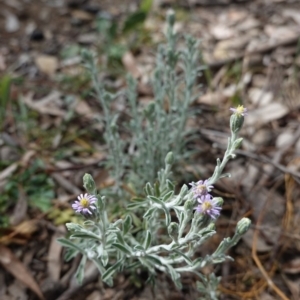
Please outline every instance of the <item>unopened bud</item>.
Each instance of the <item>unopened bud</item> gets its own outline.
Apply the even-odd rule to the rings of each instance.
[[[223,198],[219,197],[214,197],[213,199],[215,203],[215,206],[219,206],[219,207],[223,205],[224,201]]]
[[[251,224],[251,220],[247,218],[243,218],[237,223],[236,230],[237,234],[242,235],[246,233],[249,229]]]
[[[92,195],[96,194],[96,185],[94,181],[92,176],[91,175],[86,173],[83,177],[83,185],[87,192]]]
[[[165,160],[165,164],[172,165],[174,161],[174,156],[172,152],[169,152],[166,156]]]
[[[169,26],[174,26],[175,20],[175,13],[173,9],[169,9],[167,12],[167,22],[171,25]]]
[[[168,227],[168,233],[171,238],[176,242],[178,238],[179,227],[177,223],[175,222],[171,222]]]
[[[239,132],[243,125],[244,121],[244,116],[243,116],[240,114],[233,114],[232,116],[231,114],[230,121],[230,128],[233,133],[235,133]]]

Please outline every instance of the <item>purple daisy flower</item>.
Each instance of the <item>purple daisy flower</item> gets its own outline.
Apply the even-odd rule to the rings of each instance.
[[[199,203],[197,207],[196,206],[196,211],[199,213],[208,215],[209,216],[213,219],[215,219],[220,215],[221,207],[220,207],[217,199],[211,198],[213,197],[209,194],[206,195],[201,197],[197,199],[198,203]]]
[[[195,182],[190,183],[190,184],[192,187],[192,191],[194,195],[194,198],[196,198],[204,196],[208,194],[214,187],[215,186],[210,185],[208,181],[209,180],[202,181],[204,180],[199,180],[199,181],[195,183]]]
[[[247,108],[243,108],[245,107],[242,105],[240,105],[236,108],[230,108],[231,111],[235,114],[243,116],[247,116],[248,112],[247,114]]]
[[[87,213],[91,215],[92,213],[91,209],[92,210],[96,210],[96,206],[94,205],[97,201],[97,200],[96,196],[92,195],[90,195],[86,193],[87,194],[82,194],[78,196],[78,200],[74,201],[76,202],[72,204],[72,207],[75,211],[77,213],[87,214]]]

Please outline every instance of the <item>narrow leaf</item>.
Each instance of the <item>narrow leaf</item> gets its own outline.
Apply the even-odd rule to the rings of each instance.
[[[148,218],[152,216],[155,211],[156,210],[158,209],[154,207],[150,208],[143,216],[143,218]]]
[[[130,215],[127,215],[125,220],[123,224],[123,234],[126,235],[130,229],[132,225],[132,219]]]
[[[113,243],[112,246],[118,249],[123,252],[123,253],[127,255],[131,255],[131,251],[126,247],[123,245],[119,243]]]
[[[150,231],[148,230],[147,229],[146,235],[145,242],[144,240],[143,246],[145,250],[147,250],[151,244],[152,240],[152,236]]]
[[[119,261],[115,264],[106,270],[102,277],[102,280],[106,282],[107,282],[107,280],[113,276],[113,275],[117,270],[122,263],[123,261],[123,259]]]
[[[75,276],[76,279],[79,284],[81,285],[83,281],[84,277],[84,271],[87,259],[88,258],[84,255],[83,255],[79,265],[78,266]]]
[[[68,247],[74,250],[76,250],[80,252],[83,252],[83,249],[82,249],[75,244],[69,240],[64,238],[58,238],[57,241],[61,244],[66,247]]]
[[[173,196],[174,192],[173,191],[169,191],[163,198],[162,201],[165,202],[166,202]]]
[[[187,264],[188,263],[190,265],[193,263],[191,259],[185,254],[183,252],[176,250],[172,250],[180,256],[183,257]]]
[[[101,240],[100,237],[95,234],[94,234],[90,232],[77,232],[73,233],[70,237],[71,238],[78,238],[89,239],[93,239],[98,241]]]

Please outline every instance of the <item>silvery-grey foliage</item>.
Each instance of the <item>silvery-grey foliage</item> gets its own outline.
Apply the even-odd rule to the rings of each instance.
[[[196,82],[202,68],[198,61],[199,52],[197,39],[186,35],[184,45],[181,49],[177,49],[178,36],[174,29],[174,13],[170,12],[167,17],[166,44],[159,45],[156,57],[156,66],[152,78],[152,85],[154,94],[153,99],[145,108],[138,103],[137,82],[132,76],[127,76],[127,88],[125,94],[128,104],[129,121],[120,118],[111,108],[113,102],[125,93],[112,93],[107,90],[98,75],[97,60],[91,51],[85,50],[82,53],[83,62],[90,75],[96,98],[100,101],[103,111],[103,122],[105,130],[104,136],[108,150],[107,166],[111,171],[116,183],[116,190],[120,187],[125,180],[138,194],[148,181],[153,182],[157,173],[163,165],[165,157],[171,148],[177,162],[189,155],[184,149],[186,136],[189,132],[186,128],[187,119],[191,115],[190,104],[199,96],[195,94]],[[121,132],[127,136],[126,140],[121,138]]]
[[[195,192],[195,186],[189,189],[187,185],[182,186],[179,193],[175,193],[175,186],[169,179],[174,158],[171,151],[165,158],[165,167],[159,171],[156,183],[153,185],[148,182],[145,187],[145,196],[140,198],[133,198],[131,203],[127,206],[127,214],[122,218],[113,221],[109,219],[106,204],[105,197],[101,196],[96,189],[95,183],[91,175],[86,174],[83,179],[87,194],[80,196],[81,201],[76,207],[88,208],[96,203],[91,204],[87,200],[97,198],[96,209],[91,209],[92,214],[80,211],[87,219],[83,224],[67,223],[66,225],[71,234],[69,239],[58,239],[68,250],[66,258],[70,259],[78,254],[82,254],[82,259],[77,272],[77,279],[81,282],[84,276],[84,266],[87,259],[92,260],[98,268],[103,281],[110,285],[113,285],[113,277],[116,272],[132,270],[132,272],[145,269],[149,272],[149,280],[154,280],[157,271],[165,272],[171,277],[177,287],[181,289],[181,272],[191,272],[198,275],[200,281],[198,287],[204,298],[211,299],[217,299],[216,289],[219,279],[212,274],[207,277],[201,273],[201,269],[207,265],[220,263],[230,258],[226,253],[230,247],[234,246],[249,228],[251,221],[246,218],[241,219],[237,224],[234,236],[230,238],[224,238],[215,251],[210,255],[203,257],[197,257],[197,251],[215,232],[216,215],[210,213],[211,206],[201,211],[195,210],[199,197]],[[237,136],[238,131],[231,127],[231,135],[222,163],[219,159],[213,176],[207,181],[215,182],[220,178],[229,175],[221,173],[227,161],[234,156],[233,152],[241,141]],[[133,223],[132,215],[140,215],[142,226],[138,227]],[[220,207],[223,202],[223,198],[212,198]],[[231,118],[244,118],[241,114],[235,113]]]
[[[168,274],[180,290],[182,286],[180,274],[188,272],[196,274],[199,278],[198,287],[202,299],[217,299],[217,287],[220,279],[213,274],[205,277],[200,270],[208,265],[220,263],[231,258],[226,254],[229,248],[235,245],[250,226],[250,219],[244,218],[238,222],[233,237],[224,239],[213,253],[204,257],[198,257],[198,249],[215,233],[215,223],[220,213],[223,202],[222,198],[212,197],[211,192],[214,183],[221,178],[230,175],[222,172],[227,162],[235,156],[234,152],[240,145],[242,141],[238,134],[243,124],[246,109],[241,106],[234,108],[230,121],[231,135],[228,140],[227,149],[222,160],[218,159],[214,173],[210,178],[191,183],[191,188],[184,184],[177,194],[174,183],[170,180],[171,168],[175,161],[184,156],[184,138],[186,134],[185,128],[190,103],[194,100],[193,91],[199,70],[195,67],[197,59],[197,41],[189,36],[186,40],[186,48],[180,51],[176,50],[176,35],[173,30],[174,14],[170,12],[168,16],[167,45],[158,48],[157,65],[154,75],[154,101],[141,111],[137,103],[136,84],[135,80],[129,76],[127,96],[131,112],[130,120],[126,127],[132,132],[131,147],[136,151],[124,155],[126,144],[121,138],[117,124],[118,116],[112,113],[111,102],[118,96],[108,92],[98,81],[98,73],[93,55],[85,50],[83,54],[84,62],[90,72],[94,88],[103,108],[105,128],[105,138],[109,152],[109,163],[118,187],[120,187],[125,177],[138,191],[140,183],[146,183],[143,196],[133,198],[118,220],[110,219],[106,198],[97,191],[92,175],[86,174],[83,179],[86,193],[80,195],[72,207],[86,219],[82,224],[70,223],[66,224],[70,234],[69,238],[62,238],[58,241],[67,248],[66,259],[70,260],[81,253],[82,258],[76,274],[79,283],[83,281],[85,265],[88,259],[93,261],[98,269],[102,280],[112,286],[114,275],[125,270],[133,272],[148,271],[149,282],[154,282],[158,271]],[[177,76],[176,67],[181,66],[183,73]],[[179,88],[183,81],[183,88]],[[168,109],[164,109],[167,103]]]

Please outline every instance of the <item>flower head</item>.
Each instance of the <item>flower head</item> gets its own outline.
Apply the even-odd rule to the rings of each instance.
[[[195,183],[193,182],[189,184],[192,186],[192,191],[194,195],[194,198],[196,198],[208,195],[208,193],[212,190],[213,186],[209,184],[208,180],[202,181],[204,180],[199,180],[199,181]]]
[[[77,213],[88,214],[92,215],[92,211],[90,210],[95,210],[97,206],[93,205],[97,202],[97,200],[96,196],[92,195],[90,195],[86,193],[87,194],[82,194],[78,196],[78,200],[74,201],[76,202],[72,204],[72,207]]]
[[[241,116],[245,116],[249,113],[247,113],[247,108],[243,108],[245,107],[242,105],[238,105],[238,107],[236,108],[230,108],[231,111],[235,114]]]
[[[211,195],[207,194],[207,195],[201,197],[197,199],[198,203],[199,203],[197,207],[196,206],[196,211],[200,213],[205,214],[209,216],[213,219],[216,219],[220,214],[221,208],[219,205],[219,203],[218,198],[211,198]]]

